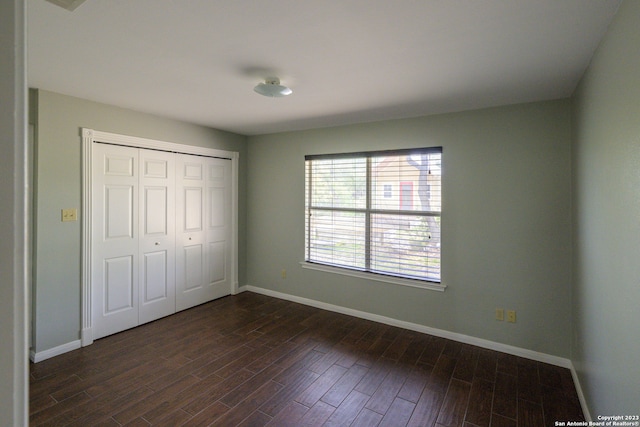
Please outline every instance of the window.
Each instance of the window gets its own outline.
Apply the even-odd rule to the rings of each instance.
[[[393,188],[391,184],[386,184],[382,187],[384,188],[384,198],[392,198],[392,188]]]
[[[306,247],[305,262],[388,276],[440,283],[441,164],[442,147],[434,148],[346,154],[306,156]],[[389,191],[392,186],[401,189],[395,194]]]
[[[401,190],[400,196],[401,198],[400,205],[401,203],[401,210],[411,210],[413,206],[413,182],[403,182],[400,184]]]

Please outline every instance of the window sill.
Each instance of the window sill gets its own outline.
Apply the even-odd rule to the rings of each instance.
[[[407,279],[379,274],[364,272],[342,268],[306,262],[302,261],[300,264],[302,268],[344,275],[368,280],[372,280],[406,286],[410,287],[444,292],[447,286],[441,283]]]

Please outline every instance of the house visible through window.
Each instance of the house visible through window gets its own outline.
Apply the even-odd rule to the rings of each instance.
[[[433,148],[348,154],[314,155],[306,157],[306,251],[305,262],[399,277],[440,283],[440,243],[442,147]]]

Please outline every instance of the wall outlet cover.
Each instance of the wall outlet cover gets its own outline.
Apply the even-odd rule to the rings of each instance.
[[[62,222],[77,221],[77,209],[73,208],[68,208],[70,209],[62,209],[61,214],[61,218]]]

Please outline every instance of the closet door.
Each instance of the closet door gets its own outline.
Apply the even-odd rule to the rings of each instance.
[[[175,313],[175,162],[173,153],[141,149],[139,154],[140,162],[139,196],[140,216],[139,251],[139,282],[140,286],[139,301],[139,324],[145,323]]]
[[[230,161],[190,155],[176,155],[176,310],[179,311],[231,293],[229,258],[227,254],[229,246],[230,232]]]
[[[208,259],[207,281],[209,288],[208,300],[230,295],[232,285],[230,277],[231,263],[230,251],[231,247],[231,161],[223,159],[209,158],[207,163],[206,200],[207,204],[206,215],[206,240],[208,252]]]
[[[92,246],[93,336],[97,339],[157,319],[231,293],[231,258],[229,254],[231,246],[231,164],[229,160],[96,143],[93,147],[92,180],[92,208],[93,214]]]
[[[93,181],[92,210],[94,214],[92,235],[93,255],[92,265],[94,338],[103,337],[138,325],[138,282],[139,278],[138,269],[139,252],[138,247],[138,149],[102,144],[94,144],[93,151],[92,177]]]

